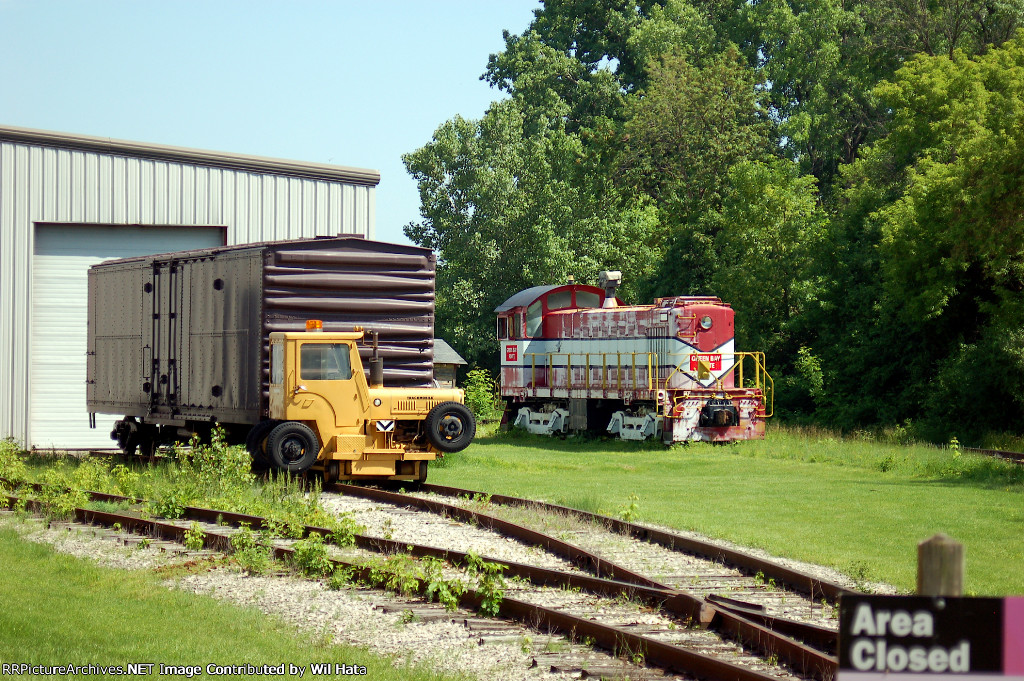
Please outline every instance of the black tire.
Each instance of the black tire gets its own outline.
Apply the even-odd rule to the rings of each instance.
[[[139,444],[139,429],[134,417],[126,416],[123,420],[116,422],[114,429],[111,433],[111,438],[114,439],[124,455],[129,457],[135,454]]]
[[[425,420],[426,435],[431,445],[442,452],[451,453],[460,451],[471,443],[475,434],[476,425],[473,414],[465,405],[455,402],[444,402],[435,406],[428,414]]]
[[[266,420],[258,423],[251,428],[247,434],[245,444],[247,450],[256,464],[269,465],[271,462],[267,456],[264,447],[265,441],[268,435],[279,422],[277,421]]]
[[[275,426],[267,436],[266,445],[266,453],[273,465],[279,470],[294,473],[300,473],[306,471],[317,459],[320,449],[320,445],[316,435],[308,426],[298,422],[284,422]]]

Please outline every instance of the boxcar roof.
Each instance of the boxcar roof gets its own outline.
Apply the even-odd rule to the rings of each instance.
[[[429,249],[416,246],[368,240],[359,235],[342,234],[337,236],[316,237],[309,239],[290,239],[274,241],[254,242],[175,252],[163,253],[108,260],[93,266],[95,268],[147,260],[165,260],[172,256],[181,259],[193,259],[234,252],[239,252],[247,250],[268,248],[282,251],[295,249],[304,250],[319,250],[340,247],[377,253],[410,255],[431,257],[434,253]]]

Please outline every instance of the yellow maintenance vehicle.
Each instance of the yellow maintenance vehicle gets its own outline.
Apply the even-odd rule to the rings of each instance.
[[[323,333],[320,321],[310,320],[307,332],[280,332],[270,334],[270,419],[257,424],[250,432],[246,445],[254,457],[281,470],[302,471],[315,465],[323,467],[326,482],[364,478],[424,481],[428,464],[439,453],[459,452],[473,440],[476,421],[465,404],[462,389],[410,388],[387,388],[382,385],[382,366],[375,346],[367,382],[358,351],[358,344],[364,337],[363,331]]]
[[[90,267],[86,406],[92,427],[107,429],[123,453],[153,456],[159,448],[196,437],[209,442],[214,428],[221,429],[228,444],[245,444],[256,465],[295,473],[321,467],[327,479],[373,479],[424,480],[429,460],[469,445],[476,426],[460,389],[437,389],[434,375],[435,255],[428,249],[341,236],[229,246],[108,261]]]

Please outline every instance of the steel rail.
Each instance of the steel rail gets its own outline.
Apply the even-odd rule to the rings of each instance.
[[[615,532],[660,545],[668,549],[732,565],[751,574],[762,573],[765,577],[815,598],[823,597],[836,602],[841,595],[855,592],[836,583],[816,577],[740,551],[671,532],[648,527],[611,517],[560,505],[497,494],[492,494],[440,485],[422,484],[419,491],[452,497],[472,497],[479,495],[498,505],[527,507],[557,514],[571,515],[588,522],[600,524]],[[342,489],[347,490],[355,486],[346,485]]]
[[[535,628],[543,627],[549,631],[592,638],[595,643],[617,655],[627,652],[631,657],[639,655],[645,662],[667,670],[694,675],[700,678],[728,681],[775,681],[773,676],[668,643],[580,617],[505,596],[499,607],[498,615],[507,619],[513,619]],[[71,512],[77,522],[119,527],[124,530],[183,541],[190,528],[128,514],[76,508]],[[230,547],[230,535],[206,529],[203,536],[203,547],[227,552]],[[329,557],[332,567],[350,569],[359,580],[372,582],[371,567]],[[460,606],[479,611],[483,598],[471,588],[459,597]],[[294,555],[294,549],[278,545],[272,547],[275,557],[283,559]],[[230,516],[258,519],[254,516],[202,509],[207,512],[214,513],[227,523]],[[43,511],[43,504],[37,500],[25,500],[26,507],[36,512]],[[416,593],[425,594],[429,584],[416,579]],[[4,495],[10,504],[18,503],[21,498],[11,495]]]
[[[960,447],[964,451],[985,455],[1019,464],[1024,464],[1024,453],[999,450],[995,450],[967,447]]]

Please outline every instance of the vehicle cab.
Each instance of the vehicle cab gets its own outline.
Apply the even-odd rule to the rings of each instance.
[[[282,470],[301,471],[315,465],[322,466],[328,479],[350,479],[362,477],[415,480],[425,478],[426,464],[440,453],[458,451],[470,443],[475,432],[475,421],[464,403],[464,392],[459,389],[414,388],[388,388],[368,383],[359,351],[364,332],[321,332],[315,324],[306,332],[275,332],[270,334],[269,420],[255,426],[249,448],[255,457],[262,453],[267,462]]]

